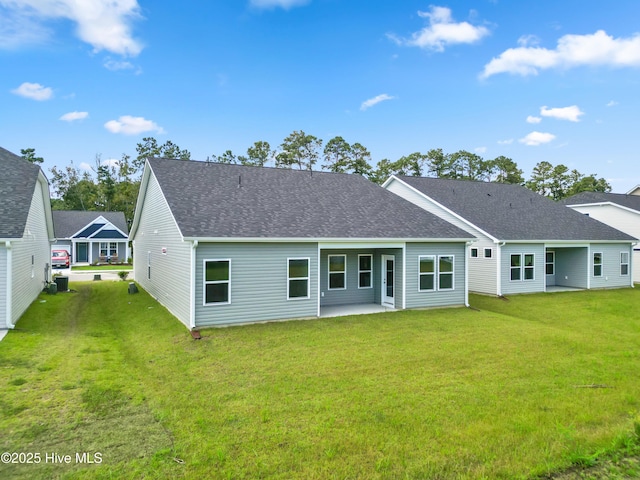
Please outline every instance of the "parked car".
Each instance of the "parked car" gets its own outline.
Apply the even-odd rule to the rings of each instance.
[[[68,268],[70,265],[70,258],[69,253],[65,250],[52,250],[52,256],[51,265],[53,269],[57,267],[62,268]]]

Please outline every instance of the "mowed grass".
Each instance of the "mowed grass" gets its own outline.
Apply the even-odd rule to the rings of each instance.
[[[0,478],[384,478],[528,478],[622,454],[638,455],[640,424],[640,291],[636,289],[514,296],[509,301],[472,295],[473,309],[424,310],[203,330],[201,340],[193,340],[185,328],[144,292],[129,296],[124,282],[73,284],[78,293],[41,296],[0,345],[0,451],[68,454],[100,452],[101,464],[61,464],[0,465]]]
[[[109,264],[105,265],[90,265],[72,266],[71,269],[73,271],[97,271],[128,270],[132,270],[133,266],[130,264]]]

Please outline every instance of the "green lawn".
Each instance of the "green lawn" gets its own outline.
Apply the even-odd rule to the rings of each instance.
[[[0,478],[307,478],[525,478],[596,462],[596,458],[639,455],[640,397],[640,289],[517,296],[507,300],[472,295],[473,309],[441,309],[267,324],[202,331],[203,339],[195,342],[184,327],[144,292],[128,296],[126,282],[72,284],[77,293],[41,296],[0,344],[0,452],[41,453],[41,463],[28,465],[0,464]],[[640,475],[638,464],[610,467],[604,479],[620,471]],[[45,454],[72,455],[71,465],[45,462]],[[86,452],[101,464],[75,464],[75,454]]]
[[[73,271],[98,271],[105,270],[109,271],[114,270],[132,270],[133,266],[129,264],[124,264],[120,265],[116,264],[111,265],[110,263],[105,265],[94,265],[72,266],[71,269]]]

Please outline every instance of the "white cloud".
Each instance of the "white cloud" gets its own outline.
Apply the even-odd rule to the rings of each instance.
[[[583,113],[578,106],[574,105],[569,107],[557,108],[548,108],[545,106],[541,107],[540,114],[545,117],[550,117],[558,119],[571,121],[574,122],[580,122],[580,116],[584,115],[584,111]]]
[[[486,153],[487,149],[487,147],[483,146],[481,147],[476,147],[474,150],[475,152],[479,154],[483,154]]]
[[[71,122],[73,121],[86,119],[89,115],[88,116],[88,112],[83,112],[73,111],[75,112],[70,112],[63,115],[59,118],[59,120]]]
[[[499,140],[497,143],[501,145],[509,145],[513,143],[514,139],[507,139],[505,140]]]
[[[451,9],[444,7],[432,6],[429,12],[418,11],[418,16],[428,19],[429,25],[425,27],[421,30],[412,34],[410,39],[401,39],[390,33],[388,37],[400,45],[413,46],[432,50],[440,52],[444,51],[445,46],[457,44],[470,44],[478,41],[490,33],[488,29],[482,26],[474,26],[467,22],[461,22],[457,23],[452,20]]]
[[[134,135],[147,132],[155,132],[159,134],[165,133],[163,128],[159,126],[154,122],[141,117],[135,117],[126,115],[121,117],[117,120],[112,120],[105,123],[104,125],[106,129],[113,133],[121,133],[127,135]]]
[[[487,78],[495,74],[504,73],[518,74],[524,76],[538,74],[540,70],[555,68],[562,68],[566,69],[581,66],[640,67],[640,33],[628,38],[614,38],[601,29],[593,34],[583,35],[565,35],[559,39],[556,49],[552,50],[535,46],[524,46],[508,49],[485,65],[480,78]]]
[[[53,90],[49,87],[45,87],[38,83],[34,83],[24,82],[17,88],[11,91],[11,93],[28,98],[39,101],[47,100],[51,98],[53,94]]]
[[[619,104],[617,101],[612,100],[612,101],[609,102],[605,105],[608,107],[610,107],[615,106]]]
[[[360,110],[364,111],[365,110],[383,101],[391,100],[396,98],[385,93],[372,98],[365,101],[361,104]]]
[[[127,61],[121,61],[115,60],[108,58],[104,60],[103,66],[109,70],[113,71],[124,70],[134,69],[135,68],[133,64]]]
[[[518,141],[529,146],[538,146],[542,144],[545,144],[550,142],[556,138],[556,136],[550,133],[546,133],[534,131],[530,133],[523,138]]]
[[[538,46],[540,42],[540,40],[537,36],[533,35],[524,35],[519,38],[517,42],[520,47],[527,47]]]
[[[281,8],[287,10],[294,7],[301,6],[308,4],[310,0],[250,0],[251,6],[262,9]]]
[[[115,168],[119,167],[119,160],[117,159],[106,159],[108,160],[103,160],[100,164],[104,166],[115,167]]]
[[[542,118],[529,115],[526,120],[528,122],[526,123],[536,124],[540,123],[542,120]]]
[[[51,29],[44,24],[47,20],[67,19],[75,23],[77,36],[83,41],[93,46],[95,52],[104,50],[123,55],[134,56],[139,54],[143,47],[141,43],[132,37],[131,24],[140,17],[140,9],[136,0],[0,0],[1,13],[8,17],[22,29],[31,28],[29,37],[18,31],[18,27],[10,26],[10,22],[2,20],[0,24],[0,46],[11,45],[16,46],[23,43],[32,43],[37,40],[41,41],[51,35]]]
[[[79,166],[79,168],[83,170],[88,172],[92,171],[92,169],[91,165],[85,162],[81,162]]]

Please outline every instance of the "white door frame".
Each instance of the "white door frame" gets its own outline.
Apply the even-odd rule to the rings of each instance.
[[[381,271],[381,304],[395,308],[395,295],[396,291],[395,276],[395,255],[382,254]],[[393,263],[392,276],[393,274],[392,282],[393,280],[392,289],[392,294],[390,297],[387,293],[387,261],[389,260]]]

